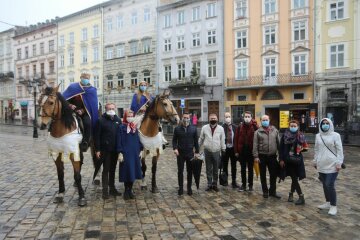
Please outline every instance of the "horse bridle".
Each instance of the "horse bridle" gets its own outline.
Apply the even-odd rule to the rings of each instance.
[[[167,118],[170,119],[175,116],[179,114],[175,113],[174,114],[174,110],[173,107],[171,113],[168,113],[165,108],[164,104],[162,102],[162,105],[160,106],[162,106]],[[155,112],[157,111],[157,107],[159,99],[162,100],[167,98],[168,97],[163,97],[157,96],[155,99]],[[158,116],[154,115],[149,115],[149,118],[153,120],[159,120],[160,118]]]
[[[41,97],[42,102],[41,100],[40,111],[40,116],[43,117],[49,117],[54,120],[58,120],[55,117],[55,111],[57,106],[58,112],[60,109],[60,104],[58,104],[59,100],[56,95],[57,94],[50,94],[48,95],[44,94],[43,96],[47,97],[46,98],[44,101]],[[49,97],[55,97],[56,101],[55,100],[55,105],[53,109],[53,111],[50,116],[46,111],[44,111],[42,110],[43,106],[47,101]],[[44,115],[41,114],[44,112]]]

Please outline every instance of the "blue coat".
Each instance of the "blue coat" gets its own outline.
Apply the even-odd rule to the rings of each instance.
[[[142,179],[141,164],[139,154],[142,149],[142,145],[139,138],[137,129],[135,133],[131,132],[127,133],[127,125],[123,124],[118,128],[117,141],[117,152],[123,154],[124,160],[120,165],[119,174],[119,182],[133,182],[137,179]]]
[[[139,103],[137,100],[137,94],[134,94],[132,100],[130,108],[135,114],[139,111],[138,110],[149,100],[143,95],[141,96],[140,101]],[[150,101],[152,101],[154,99],[151,95],[150,97]]]

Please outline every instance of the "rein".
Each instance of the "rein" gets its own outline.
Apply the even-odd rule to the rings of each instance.
[[[56,95],[51,94],[49,95],[43,95],[47,98],[46,99],[42,101],[41,108],[40,113],[41,111],[41,117],[49,117],[53,120],[58,120],[62,118],[56,118],[55,115],[56,106],[59,113],[60,109],[60,106],[59,101],[60,101],[57,97]],[[46,111],[42,111],[43,106],[46,102],[48,98],[48,97],[52,96],[56,98],[55,105],[53,109],[53,111],[50,116]],[[44,112],[44,115],[42,115],[42,112]]]
[[[163,100],[163,99],[159,97],[156,97],[155,100],[155,108],[154,110],[155,114],[149,114],[149,117],[150,119],[156,121],[154,120],[158,120],[160,119],[159,116],[156,115],[158,104],[159,98],[161,99],[159,100]],[[171,113],[168,113],[165,108],[164,104],[161,104],[161,105],[163,109],[166,114],[166,117],[170,118],[179,114],[175,113],[174,112],[173,108],[172,107]]]

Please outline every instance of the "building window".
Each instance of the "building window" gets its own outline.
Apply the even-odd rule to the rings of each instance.
[[[248,61],[246,60],[237,60],[236,63],[236,79],[239,80],[243,80],[247,79],[248,75]]]
[[[197,7],[192,8],[192,21],[195,21],[200,20],[200,8],[199,6]]]
[[[117,16],[117,28],[119,29],[123,28],[123,23],[124,25],[123,20],[123,16]]]
[[[113,57],[113,48],[111,47],[107,47],[106,50],[106,59],[112,59]]]
[[[40,44],[40,54],[44,54],[44,42],[43,42],[41,43]]]
[[[246,48],[247,46],[247,31],[245,30],[240,31],[236,32],[236,48],[240,49],[241,48]]]
[[[294,93],[293,95],[293,99],[296,100],[301,100],[305,99],[305,94],[303,93]]]
[[[60,66],[60,67],[64,67],[64,56],[62,53],[59,58]]]
[[[216,60],[209,60],[208,63],[208,77],[216,77]]]
[[[33,66],[33,74],[34,76],[37,72],[37,67],[35,63]]]
[[[22,69],[20,66],[17,70],[18,74],[18,77],[22,77]],[[35,76],[35,73],[34,74]]]
[[[275,26],[269,26],[265,27],[265,43],[266,45],[275,44],[276,42],[276,31]]]
[[[26,66],[25,71],[25,78],[28,79],[29,79],[29,66]]]
[[[131,15],[131,21],[132,25],[136,25],[137,23],[137,12],[133,12]]]
[[[17,59],[20,60],[21,58],[21,48],[17,49]]]
[[[283,98],[282,94],[277,90],[275,89],[270,89],[266,91],[261,98],[261,100],[282,100]]]
[[[75,39],[74,32],[70,32],[69,35],[69,40],[70,44],[74,44],[74,39],[75,41],[74,37]]]
[[[59,38],[59,44],[61,47],[65,45],[65,42],[64,35],[61,35]]]
[[[178,36],[177,39],[177,49],[184,49],[185,47],[185,37],[183,36]]]
[[[343,19],[344,17],[344,1],[337,1],[339,2],[331,3],[330,6],[330,19],[332,20],[336,20]]]
[[[344,67],[344,61],[345,49],[344,44],[340,44],[336,45],[331,45],[330,48],[330,66],[331,68],[338,67]]]
[[[237,100],[238,101],[247,101],[247,96],[245,95],[238,95]]]
[[[305,0],[293,0],[293,8],[295,9],[304,8],[305,6]]]
[[[55,47],[54,44],[54,40],[50,40],[49,43],[49,52],[54,52]]]
[[[107,89],[109,90],[113,89],[113,75],[109,74],[111,75],[107,75]]]
[[[294,72],[292,73],[296,76],[301,75],[305,75],[307,72],[306,60],[306,56],[305,54],[301,54],[299,55],[294,55],[293,58],[293,66]]]
[[[97,38],[99,35],[99,29],[98,25],[94,25],[93,28],[93,38]]]
[[[237,19],[241,18],[245,18],[247,15],[247,0],[240,0],[236,1],[236,17]]]
[[[144,22],[146,22],[150,21],[150,9],[149,8],[145,8],[144,11]]]
[[[294,22],[294,41],[296,41],[305,40],[306,38],[306,21],[300,21],[298,22]]]
[[[124,86],[124,75],[122,73],[118,73],[120,74],[117,74],[118,80],[117,87],[119,88],[123,88]]]
[[[150,53],[151,51],[151,39],[145,39],[142,41],[143,49],[143,53]]]
[[[199,47],[200,45],[200,34],[199,32],[197,33],[193,33],[193,37],[192,44],[193,47]]]
[[[207,5],[207,13],[206,11],[207,15],[207,18],[214,17],[216,16],[216,3],[210,3],[208,4]]]
[[[136,40],[135,42],[131,42],[130,45],[131,55],[134,55],[138,53],[138,43]]]
[[[23,97],[22,90],[22,86],[17,86],[17,96],[21,98]]]
[[[184,78],[185,78],[185,63],[179,63],[178,66],[178,79],[181,80]]]
[[[28,47],[25,47],[25,58],[27,59],[29,56],[29,51]]]
[[[166,28],[171,27],[171,15],[169,14],[165,15],[164,16],[164,27]]]
[[[96,76],[94,73],[94,85],[93,86],[98,89],[99,87],[99,77],[96,73]]]
[[[33,44],[32,47],[33,55],[31,56],[36,56],[37,54],[37,48],[36,44]]]
[[[211,45],[216,43],[216,30],[212,30],[208,31],[208,44]]]
[[[144,76],[144,79],[143,80],[148,83],[149,86],[150,84],[150,71],[147,70],[143,72]]]
[[[121,44],[117,46],[117,57],[124,57],[125,53],[124,48],[125,50],[124,45],[125,44]]]
[[[135,72],[131,73],[131,85],[133,86],[137,86],[138,85],[137,74],[138,73],[133,73]]]
[[[82,31],[82,41],[87,41],[87,28],[83,28]]]
[[[87,48],[86,47],[82,47],[81,50],[82,59],[82,63],[87,63]]]
[[[200,63],[201,65],[200,61],[194,61],[192,64],[194,70],[194,67],[197,74],[198,75],[200,75]]]
[[[271,14],[275,12],[276,6],[276,0],[264,0],[264,4],[265,14]]]
[[[93,61],[95,62],[99,61],[99,48],[100,47],[96,46],[94,47],[93,48]]]
[[[177,24],[180,25],[184,24],[185,22],[184,17],[185,19],[185,15],[184,11],[181,11],[177,12]]]
[[[107,31],[112,31],[112,19],[110,18],[106,20],[106,25]]]
[[[276,74],[276,58],[272,57],[270,58],[265,58],[265,77],[266,79],[264,80],[267,80],[275,76]]]
[[[70,66],[74,65],[74,52],[73,51],[69,51],[69,64]]]
[[[171,39],[170,38],[168,39],[164,39],[164,51],[167,52],[171,51]]]
[[[55,72],[55,66],[54,61],[50,61],[49,64],[49,73],[51,74]]]
[[[168,66],[164,66],[164,72],[165,78],[165,82],[167,82],[171,81],[171,65],[166,65]]]
[[[41,77],[44,78],[45,74],[45,64],[43,63],[40,64],[41,70]]]

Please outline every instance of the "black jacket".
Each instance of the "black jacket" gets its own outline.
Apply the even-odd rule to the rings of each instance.
[[[178,149],[180,155],[185,156],[192,157],[193,155],[193,150],[195,147],[195,153],[199,153],[199,148],[197,130],[196,126],[190,125],[186,127],[182,125],[178,125],[174,130],[173,138],[172,142],[173,146],[173,150]]]
[[[237,127],[238,126],[232,123],[231,124],[232,130],[234,135],[233,136],[233,147],[235,147],[235,136]],[[225,134],[225,138],[224,140],[226,145],[226,140],[228,136],[228,124],[224,123],[222,126],[224,129]]]
[[[96,151],[100,151],[115,152],[116,150],[116,136],[118,127],[121,125],[121,121],[119,117],[115,115],[113,119],[111,119],[105,112],[100,119],[99,117],[98,123],[97,121],[94,137],[95,143],[95,149]]]

